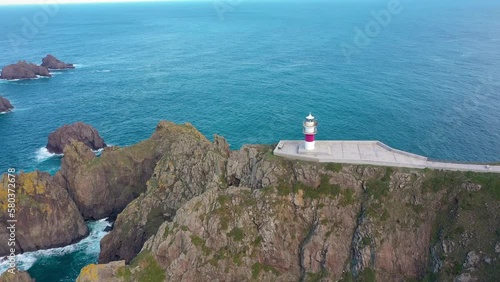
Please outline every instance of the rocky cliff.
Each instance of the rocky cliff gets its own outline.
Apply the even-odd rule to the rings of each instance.
[[[123,259],[126,263],[91,265],[83,269],[79,281],[301,281],[401,281],[405,280],[446,281],[495,281],[500,275],[500,175],[488,174],[390,168],[369,166],[311,163],[284,159],[274,156],[270,146],[244,146],[240,151],[230,151],[224,139],[217,136],[210,142],[191,126],[161,122],[153,136],[160,135],[161,148],[157,147],[157,163],[152,164],[153,170],[143,193],[129,204],[119,215],[114,228],[101,242],[100,263]],[[81,156],[83,167],[92,166],[94,161]],[[112,171],[120,167],[110,163],[104,170]]]
[[[29,173],[22,173],[16,176],[15,180],[16,210],[15,208],[16,230],[16,253],[63,246],[76,242],[88,234],[88,230],[86,225],[76,206],[69,196],[67,191],[52,179],[49,174],[36,171]],[[10,219],[8,211],[8,189],[9,179],[5,173],[1,178],[0,197],[0,207],[2,211],[0,214],[0,237],[4,242],[8,242],[9,234],[7,228],[7,220]],[[6,244],[0,244],[0,256],[8,255],[10,247]]]
[[[7,112],[13,109],[14,108],[10,102],[10,101],[5,98],[1,96],[0,97],[0,113],[5,112]]]

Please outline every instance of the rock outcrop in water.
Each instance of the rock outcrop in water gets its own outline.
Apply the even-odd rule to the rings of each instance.
[[[157,161],[150,164],[154,168],[142,194],[131,202],[118,216],[113,230],[101,242],[100,262],[123,260],[129,264],[124,266],[123,262],[88,266],[83,269],[78,281],[88,281],[90,273],[94,281],[200,281],[214,280],[237,281],[366,281],[399,281],[411,279],[427,279],[444,281],[474,279],[481,281],[493,281],[500,276],[500,220],[500,175],[488,174],[392,168],[356,165],[323,164],[289,160],[274,156],[269,146],[244,146],[240,151],[230,151],[224,139],[217,136],[210,142],[191,126],[161,122],[152,138],[128,149]],[[104,166],[87,153],[80,153],[63,165],[88,177],[99,168],[108,171],[127,171],[119,161],[111,162],[111,156]],[[95,194],[102,195],[115,190],[111,184],[91,186]],[[131,159],[127,149],[118,149],[112,159]],[[117,174],[100,175],[115,184]],[[78,182],[90,182],[92,178],[81,178]],[[74,174],[62,172],[60,177]]]
[[[16,247],[17,253],[64,246],[80,240],[88,234],[88,228],[83,218],[66,190],[62,187],[47,173],[36,172],[22,173],[15,177],[15,188],[9,187],[9,179],[6,173],[2,177],[0,191],[0,206],[2,210],[0,214],[0,237],[4,242],[8,242],[9,234],[7,219],[11,219],[8,204],[9,188],[15,191],[16,199],[15,215],[16,223]],[[8,255],[11,247],[6,244],[0,244],[0,256]]]
[[[10,102],[10,101],[5,98],[1,96],[0,97],[0,113],[4,112],[8,112],[14,108]]]
[[[19,61],[18,63],[9,65],[4,67],[1,72],[0,79],[12,80],[17,79],[33,79],[39,77],[37,76],[51,77],[48,68],[24,61]]]
[[[4,272],[0,277],[0,282],[35,282],[35,280],[31,278],[28,272],[24,271],[20,271],[16,270],[14,273]]]
[[[64,63],[52,55],[50,54],[44,58],[43,57],[41,66],[45,67],[51,70],[56,70],[71,69],[75,68],[73,64]]]
[[[49,135],[48,139],[48,143],[46,147],[49,152],[58,154],[62,154],[65,146],[69,144],[72,140],[81,142],[93,150],[97,150],[106,147],[106,145],[103,139],[99,134],[97,130],[91,126],[81,122],[79,122],[69,125],[65,125],[59,128],[54,132]]]

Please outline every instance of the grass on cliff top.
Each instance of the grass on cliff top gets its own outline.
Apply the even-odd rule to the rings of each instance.
[[[496,218],[500,210],[498,203],[500,199],[500,174],[486,173],[461,172],[427,171],[427,178],[424,184],[427,191],[441,191],[446,192],[442,202],[442,208],[437,214],[433,227],[431,241],[431,246],[440,246],[444,240],[450,248],[445,256],[442,249],[438,247],[436,256],[445,263],[438,274],[430,273],[421,281],[450,281],[459,274],[463,272],[463,264],[469,251],[482,252],[482,257],[487,256],[491,258],[496,257],[494,246],[500,238],[500,227]],[[500,269],[497,263],[493,262],[489,265],[481,260],[473,274],[474,277],[478,277],[480,281],[495,281],[500,275]],[[481,185],[481,189],[477,191],[469,191],[462,186],[463,183],[473,183]]]
[[[129,266],[119,268],[117,272],[117,276],[121,278],[127,282],[131,281],[144,282],[161,282],[165,280],[165,273],[163,269],[159,266],[156,260],[151,252],[146,250],[141,252],[134,258]],[[138,270],[133,273],[131,272],[130,268],[138,268]]]
[[[390,182],[391,175],[393,174],[393,170],[391,167],[387,167],[384,174],[380,179],[377,178],[369,179],[366,183],[367,190],[366,191],[368,196],[372,197],[377,200],[381,200],[383,197],[388,195],[389,194]]]

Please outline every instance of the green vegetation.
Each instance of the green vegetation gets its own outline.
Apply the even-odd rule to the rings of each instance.
[[[217,199],[217,202],[223,207],[225,206],[230,202],[231,198],[227,195],[219,195]]]
[[[158,264],[154,257],[150,251],[142,251],[133,259],[131,263],[129,268],[125,269],[120,268],[118,274],[119,275],[124,278],[125,281],[152,282],[162,282],[165,278],[165,274],[162,268]],[[130,272],[130,268],[136,268],[138,266],[140,266],[138,271],[133,273]]]
[[[117,276],[118,278],[122,278],[125,281],[131,281],[132,274],[131,273],[130,268],[126,266],[121,266],[117,271]]]
[[[244,237],[244,233],[243,230],[237,227],[234,227],[228,234],[228,236],[232,237],[234,241],[242,241]]]
[[[351,272],[344,272],[340,281],[338,282],[352,282],[354,281],[353,276]]]
[[[260,246],[260,245],[263,240],[262,236],[258,235],[260,236],[257,236],[253,243],[254,246],[256,247]]]
[[[325,169],[326,169],[333,172],[340,172],[342,169],[342,164],[338,163],[329,163],[325,165]]]
[[[253,264],[252,267],[252,277],[253,279],[257,279],[261,271],[263,270],[266,272],[272,272],[276,275],[279,275],[279,272],[273,267],[269,265],[263,264],[256,262],[258,263]]]
[[[201,238],[195,235],[192,235],[191,238],[191,242],[197,247],[201,247],[202,250],[205,255],[209,255],[211,252],[210,248],[207,247],[204,240]]]
[[[342,198],[340,201],[340,205],[345,207],[346,206],[353,204],[355,202],[355,198],[354,193],[352,189],[347,188],[347,189],[342,190],[341,193],[343,197]]]
[[[381,200],[383,197],[388,195],[389,189],[389,183],[380,179],[371,179],[366,182],[367,190],[367,194],[377,200]]]
[[[306,187],[301,187],[299,188],[300,185],[296,186],[296,188],[303,189],[304,191],[304,197],[306,198],[315,199],[319,199],[326,196],[333,197],[339,195],[341,190],[339,185],[329,183],[330,179],[326,174],[321,177],[321,181],[319,187],[316,188],[308,187],[302,184],[302,185]]]
[[[361,242],[362,246],[368,246],[370,245],[372,240],[370,239],[372,238],[367,237],[363,237]]]
[[[359,282],[375,282],[376,280],[376,274],[374,270],[370,268],[366,268],[358,275],[357,280]]]
[[[458,172],[440,171],[427,170],[426,174],[428,175],[422,184],[422,188],[424,192],[438,192],[444,189],[448,189],[460,185],[463,181],[462,173]]]
[[[377,200],[381,200],[384,197],[388,195],[390,186],[390,178],[394,170],[390,167],[386,168],[384,175],[379,179],[375,178],[374,178],[367,180],[366,184],[367,188],[366,192],[369,197],[372,197]]]
[[[165,228],[163,236],[165,238],[167,238],[170,233],[169,227],[168,224]]]
[[[310,272],[307,273],[305,281],[310,282],[317,282],[322,281],[320,280],[326,277],[327,277],[328,273],[324,270],[314,273]]]

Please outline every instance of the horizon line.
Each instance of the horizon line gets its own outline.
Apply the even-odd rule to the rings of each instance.
[[[39,5],[56,5],[79,4],[102,4],[125,3],[147,3],[176,2],[183,2],[181,1],[188,2],[188,1],[195,2],[193,1],[200,2],[210,1],[208,0],[23,0],[19,1],[19,0],[3,0],[5,1],[0,0],[0,6],[16,6]]]

